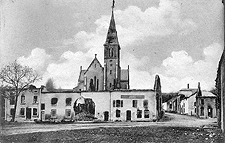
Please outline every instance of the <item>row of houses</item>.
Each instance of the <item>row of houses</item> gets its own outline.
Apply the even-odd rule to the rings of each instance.
[[[213,118],[217,117],[216,104],[216,95],[215,95],[212,93],[207,91],[201,90],[200,83],[198,83],[198,88],[189,88],[189,84],[188,83],[187,88],[181,89],[176,96],[167,101],[168,102],[163,103],[163,107],[165,111],[178,113],[181,114],[195,116],[202,118]]]
[[[157,120],[160,116],[161,109],[162,105],[161,89],[159,77],[157,75],[156,78],[154,89],[138,90],[126,90],[124,89],[108,91],[95,91],[97,92],[83,91],[77,92],[72,90],[68,90],[57,92],[50,92],[43,88],[35,88],[33,87],[26,90],[18,97],[16,114],[15,119],[20,122],[27,121],[32,121],[36,120],[45,121],[70,121],[79,120],[83,118],[90,118],[99,120],[104,121],[150,121]],[[10,96],[10,98],[5,100],[5,120],[10,121],[14,112],[15,98],[14,96]]]

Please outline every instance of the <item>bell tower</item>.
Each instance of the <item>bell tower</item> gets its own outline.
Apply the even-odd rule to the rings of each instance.
[[[120,74],[121,76],[120,70],[121,72],[120,63],[120,45],[119,45],[117,33],[116,26],[114,18],[114,12],[113,12],[115,1],[113,0],[112,11],[112,13],[107,35],[106,40],[104,46],[104,90],[108,90],[119,89],[120,87]]]

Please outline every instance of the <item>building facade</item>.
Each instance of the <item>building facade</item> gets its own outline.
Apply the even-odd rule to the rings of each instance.
[[[218,103],[217,102],[218,118],[218,122],[219,126],[222,130],[224,133],[225,129],[225,116],[224,118],[225,114],[225,48],[223,52],[223,53],[219,62],[218,71],[217,73],[216,86],[218,93],[217,101]]]
[[[15,120],[18,121],[32,121],[36,119],[39,119],[40,101],[41,88],[34,88],[34,86],[31,87],[33,88],[29,88],[27,89],[19,95],[17,103],[17,107],[15,116]],[[12,114],[16,111],[14,110],[15,102],[15,96],[10,96],[10,98],[5,100],[5,120],[7,121],[11,121],[12,117]]]
[[[157,120],[160,111],[159,107],[157,110],[157,103],[156,92],[153,90],[116,90],[112,91],[85,92],[73,92],[57,93],[43,92],[41,96],[41,110],[40,117],[42,121],[55,120],[53,121],[72,120],[79,120],[80,113],[84,113],[86,117],[87,116],[93,116],[95,119],[103,121],[150,121]],[[88,99],[92,102],[92,104],[88,104],[84,101]],[[76,110],[76,108],[80,108],[84,107],[84,108],[79,111]],[[86,107],[92,105],[91,109]],[[53,100],[57,100],[54,103]]]

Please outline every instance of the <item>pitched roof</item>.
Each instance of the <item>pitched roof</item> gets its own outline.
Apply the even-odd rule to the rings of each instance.
[[[207,91],[202,91],[202,96],[200,97],[215,97],[217,96],[212,93]]]
[[[98,62],[100,66],[103,70],[103,68],[101,64],[98,60],[96,56],[95,57],[87,69],[84,73],[85,75],[86,73],[94,62],[95,61],[97,61],[97,64]]]
[[[87,71],[85,70],[81,70],[78,80],[79,82],[84,81],[84,73]]]

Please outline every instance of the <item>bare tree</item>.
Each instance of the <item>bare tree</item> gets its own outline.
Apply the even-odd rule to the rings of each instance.
[[[51,78],[49,78],[46,83],[46,89],[49,91],[55,91],[56,88],[55,87],[54,80]]]
[[[29,66],[23,66],[15,61],[14,62],[7,65],[1,69],[0,74],[0,81],[2,81],[2,84],[8,86],[8,87],[11,86],[11,87],[14,92],[15,97],[15,101],[14,112],[12,116],[12,120],[13,122],[15,121],[15,117],[17,105],[18,97],[20,94],[22,92],[31,84],[41,79],[40,75],[37,74],[33,69],[28,67]]]

